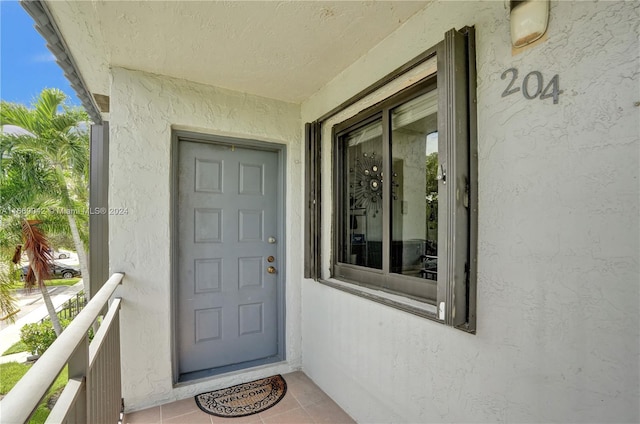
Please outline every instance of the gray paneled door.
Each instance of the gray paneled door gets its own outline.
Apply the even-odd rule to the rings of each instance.
[[[198,142],[180,141],[178,171],[178,246],[177,305],[176,324],[180,374],[232,365],[272,357],[278,353],[278,283],[277,264],[279,185],[279,157],[277,152]]]

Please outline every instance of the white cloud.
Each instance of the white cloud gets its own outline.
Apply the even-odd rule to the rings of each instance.
[[[438,152],[438,132],[435,132],[428,134],[426,138],[426,155],[430,155],[431,153]]]
[[[36,55],[31,58],[32,62],[40,63],[45,62],[55,62],[56,60],[55,56],[52,53],[48,52],[50,53],[45,53]]]
[[[32,133],[20,127],[13,125],[3,125],[5,126],[0,126],[0,133],[3,133],[11,135],[19,136],[26,135],[30,136],[35,137]]]

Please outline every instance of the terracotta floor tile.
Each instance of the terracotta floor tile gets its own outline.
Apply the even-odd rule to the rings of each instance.
[[[263,423],[258,414],[246,416],[245,417],[225,418],[210,415],[211,420],[212,424],[261,424]]]
[[[162,424],[211,424],[211,415],[205,413],[199,410],[193,412],[167,419],[163,417]]]
[[[161,406],[162,410],[162,420],[164,421],[171,418],[183,415],[194,412],[202,412],[198,407],[196,403],[194,398],[190,397],[182,400],[166,404]]]
[[[347,424],[355,424],[356,422],[333,401],[329,399],[315,404],[304,407],[305,410],[316,423]]]
[[[310,379],[302,371],[283,375],[287,383],[287,392],[282,400],[274,406],[258,414],[235,418],[223,418],[208,414],[199,409],[193,398],[186,399],[156,407],[126,414],[124,422],[128,424],[229,424],[284,424],[293,423],[297,424],[312,423],[351,424],[356,423]]]
[[[125,414],[124,421],[122,421],[126,424],[156,424],[160,423],[160,406],[150,408],[130,413]]]
[[[293,409],[300,408],[301,406],[293,395],[287,392],[284,397],[274,406],[266,410],[259,413],[261,419],[265,418],[283,413]]]
[[[313,422],[312,418],[307,413],[303,408],[298,408],[276,415],[263,419],[264,424],[312,424]]]
[[[289,385],[289,381],[290,382],[294,384],[300,383],[305,384],[309,383],[313,383],[313,381],[305,374],[301,371],[297,371],[287,374],[283,375],[283,376]]]
[[[285,375],[287,383],[288,390],[303,407],[324,401],[330,399],[320,388],[303,374],[300,376],[292,376],[287,380]]]

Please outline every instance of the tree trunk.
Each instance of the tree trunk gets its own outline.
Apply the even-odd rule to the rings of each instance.
[[[56,336],[59,336],[63,330],[51,299],[46,286],[40,279],[41,278],[37,277],[38,281],[37,284],[39,285],[43,298],[45,304],[51,320]]]
[[[41,293],[55,332],[57,337],[61,334],[63,330],[51,299],[46,286],[45,286],[44,282],[39,274],[33,266],[32,269],[36,278],[36,283],[40,289]],[[29,260],[30,267],[33,262],[34,257],[32,251],[27,251],[27,255]]]
[[[82,241],[80,237],[76,221],[71,208],[69,213],[67,215],[69,225],[74,243],[76,249],[81,270],[84,288],[85,298],[89,301],[90,291],[90,278],[86,252]]]

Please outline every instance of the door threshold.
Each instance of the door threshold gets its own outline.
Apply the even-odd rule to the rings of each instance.
[[[233,373],[239,371],[245,371],[267,365],[270,365],[284,361],[280,356],[271,356],[273,357],[264,358],[246,362],[219,367],[180,374],[177,382],[173,385],[176,387],[193,384],[199,381],[221,376],[223,374]]]

